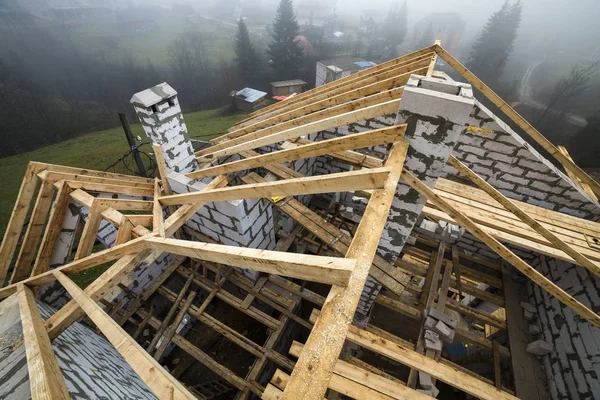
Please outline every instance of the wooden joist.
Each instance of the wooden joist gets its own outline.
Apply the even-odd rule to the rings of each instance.
[[[349,190],[370,189],[377,189],[382,187],[389,174],[389,168],[353,171],[317,176],[291,179],[287,180],[246,185],[181,194],[160,197],[161,205],[177,205],[181,204],[246,199],[269,197],[323,193],[340,192]]]
[[[214,244],[161,238],[150,238],[146,241],[154,249],[193,258],[245,268],[270,273],[318,282],[345,286],[355,265],[355,260],[347,259],[297,254]]]
[[[51,399],[70,399],[62,373],[47,333],[33,293],[29,287],[19,283],[18,294],[18,301],[21,318],[29,376],[29,382],[31,390],[31,396],[32,400]]]
[[[82,290],[70,279],[60,271],[54,270],[54,274],[76,302],[103,333],[108,340],[129,364],[132,368],[148,386],[158,398],[181,399],[196,399],[179,381],[174,378],[157,362],[134,340]]]
[[[186,176],[192,179],[200,179],[206,177],[236,172],[259,167],[263,165],[286,162],[301,159],[325,155],[331,152],[339,152],[392,143],[396,141],[405,134],[406,125],[398,125],[396,126],[388,127],[326,140],[310,144],[257,156],[195,171],[187,174]]]
[[[600,327],[600,317],[593,311],[567,293],[543,275],[525,262],[502,244],[496,239],[483,230],[469,218],[457,210],[409,172],[406,170],[402,177],[403,180],[454,219],[460,225],[464,227],[471,233],[530,279],[556,298],[595,326]]]

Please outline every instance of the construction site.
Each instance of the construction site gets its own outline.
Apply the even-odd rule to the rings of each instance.
[[[600,399],[600,185],[573,162],[566,148],[554,145],[437,42],[433,45],[320,86],[256,111],[202,148],[190,139],[175,89],[165,83],[134,94],[130,101],[152,146],[160,174],[153,179],[30,161],[0,248],[0,399],[431,399]],[[84,288],[72,278],[101,268],[105,271]],[[456,73],[435,70],[439,60]]]

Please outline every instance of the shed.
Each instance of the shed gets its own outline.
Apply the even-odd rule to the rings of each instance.
[[[329,82],[331,82],[345,77],[359,71],[377,65],[374,63],[361,58],[355,58],[345,57],[341,58],[319,61],[317,62],[316,69],[316,75],[315,86],[317,87]]]
[[[248,112],[252,112],[261,108],[265,106],[265,98],[268,93],[247,87],[243,89],[238,91],[233,91],[231,94],[235,108]]]
[[[307,84],[305,81],[298,79],[293,80],[279,81],[275,82],[271,82],[273,96],[287,96],[294,93],[302,93],[304,90]]]

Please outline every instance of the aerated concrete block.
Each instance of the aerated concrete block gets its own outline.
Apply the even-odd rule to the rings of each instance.
[[[420,387],[425,388],[423,389],[429,390],[434,386],[431,379],[431,376],[419,370],[418,374]]]
[[[553,351],[553,346],[543,340],[536,340],[536,341],[529,343],[526,349],[527,352],[538,356],[542,356],[548,354]]]
[[[435,318],[436,320],[444,322],[447,325],[453,329],[456,329],[458,322],[455,318],[437,310],[438,309],[432,308],[427,312],[429,312],[429,316]]]

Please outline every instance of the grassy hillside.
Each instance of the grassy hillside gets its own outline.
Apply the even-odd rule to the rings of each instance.
[[[104,170],[121,156],[129,149],[122,128],[116,128],[83,135],[79,137],[16,156],[0,158],[0,180],[2,187],[0,194],[0,236],[3,236],[7,224],[27,165],[29,161],[36,161],[69,166],[100,170]],[[190,137],[201,140],[207,140],[225,133],[227,129],[238,121],[245,118],[244,114],[227,115],[227,109],[217,109],[184,114]],[[147,138],[139,124],[133,124],[132,128],[134,135],[138,135],[146,142]],[[149,144],[142,147],[145,152],[151,152]],[[115,172],[128,173],[122,168],[117,168]]]

